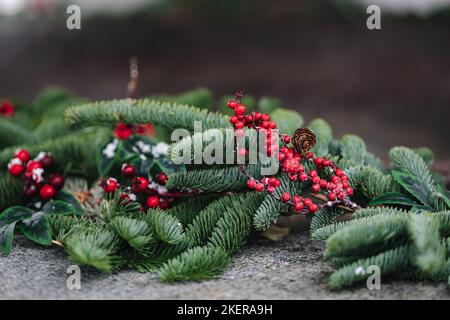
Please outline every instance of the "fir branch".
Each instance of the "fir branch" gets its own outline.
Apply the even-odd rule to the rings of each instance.
[[[392,249],[369,258],[361,259],[334,272],[330,277],[329,284],[332,289],[340,289],[343,287],[353,285],[354,283],[366,280],[369,276],[366,272],[367,268],[374,265],[380,268],[382,275],[387,275],[404,271],[409,265],[410,246],[406,245]]]
[[[119,251],[120,249],[120,238],[113,232],[103,225],[94,225],[89,228],[81,230],[75,233],[66,239],[65,248],[71,259],[76,263],[82,265],[87,265],[108,273],[119,269],[125,263],[120,257]]]
[[[425,273],[431,275],[436,275],[442,270],[445,265],[446,259],[446,248],[442,243],[440,237],[438,220],[430,213],[419,215],[412,215],[409,220],[408,227],[409,233],[413,242],[412,258],[415,265],[416,265]]]
[[[407,241],[407,225],[408,215],[386,213],[353,221],[339,230],[327,239],[327,247],[325,253],[325,257],[334,257],[358,255],[364,254],[369,255],[377,253],[394,245]]]
[[[313,131],[317,138],[317,142],[311,151],[318,156],[326,156],[329,152],[329,145],[333,139],[333,135],[332,130],[328,123],[322,118],[318,118],[313,120],[308,124],[308,128]]]
[[[223,115],[219,113],[208,112],[207,110],[201,109],[186,105],[146,99],[137,100],[124,99],[118,100],[102,101],[78,106],[70,108],[66,111],[65,115],[67,123],[71,125],[91,125],[102,124],[110,125],[117,122],[121,122],[133,124],[143,124],[150,123],[163,126],[171,129],[182,128],[192,131],[194,128],[194,121],[201,121],[203,129],[218,128],[226,127],[230,126],[228,119]]]
[[[247,179],[241,172],[240,168],[236,166],[230,166],[232,167],[227,167],[215,169],[190,170],[185,172],[179,172],[169,175],[167,183],[167,188],[183,191],[211,192],[238,191],[246,188],[246,183]],[[255,178],[260,177],[261,169],[260,165],[248,165],[247,168]]]
[[[156,237],[169,244],[177,244],[184,240],[184,236],[185,236],[183,228],[179,220],[171,215],[164,212],[160,210],[153,210],[148,216],[147,220]]]
[[[117,234],[128,243],[128,245],[136,250],[143,255],[147,255],[151,252],[156,241],[153,235],[151,230],[148,225],[145,221],[120,216],[112,219],[109,223],[109,225],[116,234]]]
[[[178,257],[171,260],[162,266],[159,274],[162,280],[166,282],[185,280],[199,280],[208,279],[219,274],[229,263],[231,259],[225,250],[219,247],[214,247],[208,246],[206,247],[198,247],[192,248],[183,253]]]

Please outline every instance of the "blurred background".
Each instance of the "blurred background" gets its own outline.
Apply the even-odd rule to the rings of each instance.
[[[232,0],[221,1],[203,0],[0,0],[0,99],[18,96],[32,100],[46,86],[56,85],[66,88],[78,95],[92,99],[120,98],[126,95],[130,56],[135,55],[139,58],[140,81],[137,96],[153,93],[174,93],[202,86],[209,88],[219,97],[240,88],[256,96],[268,95],[278,97],[285,107],[299,110],[307,122],[315,117],[322,117],[329,121],[337,136],[349,132],[362,135],[370,150],[385,158],[392,145],[429,146],[435,151],[438,166],[447,171],[450,166],[449,132],[450,108],[450,0],[303,0],[254,1]],[[66,7],[76,3],[81,9],[81,30],[68,30],[66,26]],[[368,30],[366,26],[368,4],[378,4],[381,9],[381,30]]]

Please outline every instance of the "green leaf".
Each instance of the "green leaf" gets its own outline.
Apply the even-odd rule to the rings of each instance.
[[[4,224],[0,221],[0,249],[6,257],[9,253],[11,249],[12,245],[13,235],[16,222],[14,222],[10,224]]]
[[[178,172],[185,172],[186,170],[186,166],[185,168],[184,164],[178,165],[175,164],[166,158],[164,157],[160,157],[162,158],[155,158],[154,160],[155,164],[159,167],[160,171],[161,171],[167,174],[172,174]]]
[[[70,203],[62,201],[57,200],[53,200],[48,202],[42,207],[42,211],[46,214],[63,215],[67,215],[76,214],[77,212],[75,208]]]
[[[14,206],[9,208],[3,212],[0,216],[0,249],[6,257],[9,253],[12,246],[13,234],[16,223],[33,215],[33,211],[25,207],[18,206]]]
[[[404,194],[397,192],[389,192],[374,198],[366,205],[369,206],[373,206],[385,204],[393,204],[402,205],[413,206],[417,205],[417,203]]]
[[[392,170],[391,174],[397,182],[409,192],[422,203],[432,208],[433,206],[432,194],[431,194],[429,189],[424,185],[421,179],[408,173],[395,170]]]
[[[39,211],[34,213],[31,217],[24,219],[18,226],[19,230],[27,237],[32,240],[40,244],[45,245],[50,245],[52,240],[51,233],[51,228],[48,220],[43,211]]]
[[[100,177],[105,177],[112,168],[117,158],[119,146],[119,142],[116,138],[112,140],[108,141],[108,143],[98,149],[96,160],[97,162],[97,166],[98,172]],[[106,149],[108,145],[113,146],[114,143],[116,143],[115,151],[114,152],[114,156],[110,157],[112,156],[105,154],[105,149]]]
[[[70,204],[74,208],[75,212],[75,214],[79,214],[80,215],[84,213],[84,211],[81,205],[74,195],[68,192],[63,191],[59,191],[56,195],[54,199],[64,201]]]

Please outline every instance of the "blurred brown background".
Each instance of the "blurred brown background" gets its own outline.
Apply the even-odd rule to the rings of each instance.
[[[123,7],[102,11],[107,5],[82,10],[84,1],[79,0],[82,13],[82,29],[77,31],[66,30],[65,2],[40,0],[28,5],[16,15],[0,19],[0,97],[19,96],[32,99],[41,89],[53,84],[68,88],[78,95],[94,99],[120,98],[124,96],[128,75],[128,60],[131,55],[138,55],[140,71],[139,94],[183,91],[199,86],[208,87],[220,96],[241,88],[257,96],[268,95],[279,97],[286,107],[300,111],[307,121],[319,116],[330,121],[337,136],[347,132],[359,134],[366,140],[370,150],[385,158],[388,149],[393,145],[428,146],[434,150],[441,167],[448,170],[450,156],[448,123],[450,119],[450,14],[447,8],[405,11],[385,10],[381,0],[382,30],[372,31],[366,28],[366,6],[348,1],[246,1],[228,0],[223,2],[202,0],[180,1],[139,1],[135,8],[123,1]]]

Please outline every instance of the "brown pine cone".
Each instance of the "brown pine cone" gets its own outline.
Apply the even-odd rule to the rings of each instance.
[[[293,145],[296,150],[297,151],[303,153],[308,151],[315,145],[316,141],[316,137],[315,135],[310,129],[306,128],[298,128],[294,133],[291,140]]]

